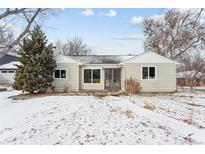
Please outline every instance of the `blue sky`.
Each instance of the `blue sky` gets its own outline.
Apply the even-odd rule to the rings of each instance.
[[[142,19],[145,17],[155,16],[161,14],[166,10],[162,9],[61,9],[56,17],[49,17],[44,24],[44,30],[47,35],[49,40],[53,42],[58,39],[59,39],[65,42],[66,38],[81,37],[88,45],[93,51],[93,54],[120,54],[124,55],[131,54],[138,54],[144,52],[143,45],[143,30]]]

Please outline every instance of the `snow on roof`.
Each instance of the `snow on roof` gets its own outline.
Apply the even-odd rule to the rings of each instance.
[[[74,60],[80,63],[85,64],[117,64],[121,62],[131,58],[135,56],[131,56],[115,55],[86,55],[84,56],[67,56]]]
[[[168,58],[157,53],[151,51],[147,51],[145,52],[144,52],[135,56],[132,57],[134,58],[131,58],[125,61],[122,62],[125,63],[134,63],[132,62],[137,63],[173,63],[177,64],[176,63],[175,61]]]
[[[71,56],[65,56],[61,54],[57,54],[55,55],[56,63],[79,63],[79,62],[71,58]]]
[[[9,54],[5,54],[7,55],[2,55],[4,56],[0,57],[0,65],[6,64],[11,62],[15,62],[13,61],[17,62],[18,60],[17,56]]]
[[[20,62],[16,61],[12,62],[6,64],[0,65],[0,69],[17,69],[17,66],[15,65],[20,65]]]

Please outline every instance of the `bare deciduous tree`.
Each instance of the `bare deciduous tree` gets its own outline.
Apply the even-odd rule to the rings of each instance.
[[[182,64],[178,69],[179,72],[184,72],[186,77],[190,78],[191,84],[191,89],[193,89],[193,83],[194,83],[198,80],[203,80],[205,77],[205,57],[202,53],[201,51],[196,51],[196,52],[189,54],[183,56],[183,59],[181,59],[182,63]]]
[[[162,55],[170,58],[176,60],[178,60],[182,58],[182,56],[193,49],[197,49],[205,47],[205,24],[201,23],[201,17],[204,10],[203,9],[199,9],[183,11],[183,12],[178,9],[170,9],[160,18],[155,19],[151,18],[148,18],[144,20],[144,24],[145,46],[145,50],[150,50],[158,53]]]
[[[49,9],[37,8],[29,9],[31,8],[15,8],[11,9],[10,8],[6,9],[1,9],[0,14],[0,53],[6,53],[13,49],[15,46],[19,45],[20,41],[28,34],[33,24],[37,22],[37,17],[41,17],[39,16],[44,15],[47,13],[49,13]],[[23,28],[16,30],[15,24],[19,24],[20,22],[23,26],[24,24]]]
[[[86,43],[84,43],[82,39],[78,37],[74,37],[73,39],[67,39],[66,42],[67,43],[63,43],[59,40],[57,40],[55,44],[56,46],[56,52],[62,54],[66,56],[75,55],[86,55],[90,54],[92,50],[88,47]]]

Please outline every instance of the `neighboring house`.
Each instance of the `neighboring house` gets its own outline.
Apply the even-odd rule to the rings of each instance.
[[[54,77],[55,79],[53,83],[54,86],[57,91],[62,91],[65,89],[69,89],[70,91],[89,90],[102,90],[106,89],[111,90],[124,90],[124,80],[132,77],[139,80],[141,82],[142,92],[171,92],[176,91],[176,63],[173,61],[157,54],[152,52],[146,52],[136,56],[120,56],[112,55],[78,56],[69,56],[57,55],[56,60],[57,66],[54,73]]]
[[[0,65],[6,64],[11,62],[15,62],[18,61],[17,55],[16,57],[14,54],[8,54],[0,56]]]
[[[178,72],[177,75],[177,86],[191,86],[191,74],[193,74],[193,73],[189,71],[184,71],[186,72]],[[205,84],[204,80],[203,80],[199,78],[197,78],[195,82],[194,81],[193,86],[205,86]]]
[[[17,69],[18,68],[14,65],[19,64],[18,60],[16,56],[7,54],[7,55],[2,56],[0,59],[0,84],[4,84],[7,83],[11,84],[14,80],[15,73]]]
[[[17,62],[11,62],[6,64],[0,65],[0,83],[4,83],[2,82],[8,83],[12,83],[14,81],[14,77],[17,69],[16,65],[18,65],[21,63]]]

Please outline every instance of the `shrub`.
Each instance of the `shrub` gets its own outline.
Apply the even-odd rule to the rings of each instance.
[[[52,93],[54,92],[54,88],[56,87],[53,86],[51,86],[47,88],[46,92],[51,94]]]
[[[133,114],[132,116],[133,112],[133,111],[129,109],[125,110],[127,111],[121,111],[121,114],[123,114],[127,116],[129,118],[133,118]]]
[[[138,94],[139,93],[141,89],[140,85],[140,81],[138,81],[138,80],[131,77],[129,79],[125,79],[124,82],[125,88],[125,92],[131,94]]]
[[[156,109],[155,105],[150,103],[147,101],[144,102],[144,107],[145,109],[154,110]]]
[[[100,93],[96,93],[93,95],[99,98],[105,97],[109,95],[109,93],[104,93],[106,92],[102,93],[104,92]]]

